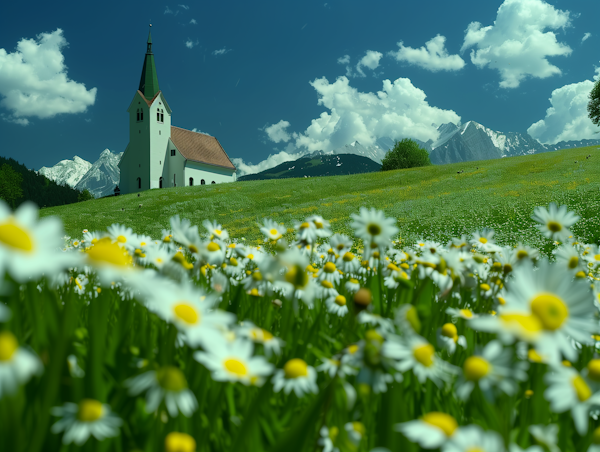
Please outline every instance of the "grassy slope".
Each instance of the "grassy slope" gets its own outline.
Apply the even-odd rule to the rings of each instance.
[[[163,228],[169,229],[169,218],[176,214],[189,219],[202,230],[202,220],[217,220],[235,238],[245,237],[248,243],[258,243],[262,237],[257,225],[266,216],[285,224],[290,232],[294,224],[312,214],[319,214],[331,222],[333,232],[350,232],[350,215],[358,212],[361,206],[374,207],[397,219],[402,239],[411,242],[420,237],[446,240],[452,236],[471,232],[485,226],[494,228],[499,243],[515,243],[519,240],[537,247],[547,244],[536,229],[530,217],[536,205],[546,206],[552,201],[566,205],[583,217],[572,229],[576,235],[589,242],[598,242],[600,238],[600,148],[594,147],[570,149],[535,155],[394,171],[318,178],[251,181],[223,184],[150,190],[137,194],[94,200],[65,206],[42,209],[39,216],[57,215],[63,220],[67,235],[80,239],[83,229],[104,230],[113,223],[120,223],[158,239]]]

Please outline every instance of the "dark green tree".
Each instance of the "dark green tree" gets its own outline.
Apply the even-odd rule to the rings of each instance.
[[[21,185],[23,178],[20,174],[13,169],[10,165],[5,163],[0,169],[0,198],[5,200],[14,210],[15,208],[15,201],[19,199],[23,196],[23,192]]]
[[[88,189],[84,189],[78,196],[78,202],[86,201],[89,200],[94,199],[93,195],[90,193]]]
[[[587,107],[588,112],[590,118],[594,124],[600,126],[600,79],[598,79],[595,84],[589,95],[590,100]]]
[[[382,162],[381,171],[427,166],[432,165],[427,151],[419,146],[416,141],[406,138],[401,141],[396,141],[394,148],[387,152]]]

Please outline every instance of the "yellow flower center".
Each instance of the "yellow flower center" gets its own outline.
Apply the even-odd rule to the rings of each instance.
[[[178,368],[171,366],[166,366],[156,371],[156,377],[158,382],[161,387],[165,389],[170,391],[179,392],[187,388],[187,382],[183,373]]]
[[[480,288],[485,291],[486,291],[490,290],[490,286],[486,283],[482,283],[481,285],[480,283]],[[472,317],[472,314],[471,315]]]
[[[547,227],[550,231],[554,232],[558,232],[562,230],[562,225],[559,223],[555,221],[550,221],[547,223]]]
[[[466,318],[472,318],[473,316],[473,314],[471,310],[467,309],[461,309],[460,312],[460,314]],[[489,287],[488,285],[488,289],[489,291]]]
[[[484,237],[480,237],[479,240],[480,243],[485,244],[489,241]]]
[[[416,309],[413,305],[407,310],[406,315],[406,319],[416,333],[419,333],[421,329],[421,323]]]
[[[309,279],[307,274],[299,265],[295,265],[289,269],[285,276],[286,281],[291,284],[296,288],[300,288],[305,287],[308,283]]]
[[[353,260],[355,257],[355,255],[349,252],[346,252],[343,257],[343,259],[345,262],[349,262]]]
[[[274,228],[270,230],[270,234],[274,236],[278,236],[279,235],[279,231],[276,229]]]
[[[10,361],[14,354],[18,349],[18,342],[15,336],[11,332],[5,331],[0,333],[0,362],[5,362]]]
[[[343,295],[340,295],[336,296],[335,300],[334,300],[337,305],[340,306],[345,306],[346,304],[346,299]]]
[[[269,341],[273,339],[273,334],[266,330],[262,329],[263,340],[265,341]]]
[[[239,360],[234,358],[231,358],[224,361],[224,367],[231,373],[241,377],[247,375],[248,371],[244,363]]]
[[[331,262],[327,262],[324,266],[323,268],[324,272],[329,273],[334,273],[336,269],[336,268],[335,264]]]
[[[284,372],[285,378],[292,379],[302,377],[306,377],[308,374],[308,367],[305,361],[299,358],[295,358],[288,361],[284,366]]]
[[[591,390],[585,381],[580,375],[576,375],[571,381],[572,385],[575,390],[577,397],[580,402],[583,402],[590,398],[592,394]]]
[[[451,323],[447,323],[442,326],[441,332],[443,336],[454,339],[457,335],[457,329],[455,325]]]
[[[86,251],[89,259],[98,264],[108,264],[120,267],[126,267],[132,265],[132,257],[125,249],[120,247],[117,242],[111,242],[110,238],[107,237],[100,240],[93,246]]]
[[[426,414],[422,417],[422,421],[428,424],[436,427],[443,431],[444,434],[448,437],[452,436],[458,427],[457,420],[456,422],[455,418],[445,413],[437,412],[431,412]]]
[[[465,376],[468,380],[477,381],[486,376],[491,370],[491,366],[489,362],[483,358],[478,356],[472,356],[467,358],[464,364],[463,368]]]
[[[220,250],[220,246],[216,243],[211,241],[207,246],[207,250],[210,252],[215,252]]]
[[[530,349],[528,352],[528,359],[533,362],[541,363],[543,362],[543,358],[539,355],[535,349]]]
[[[263,277],[260,271],[256,270],[252,273],[252,279],[255,281],[262,281],[263,279]]]
[[[230,257],[229,261],[232,266],[238,266],[238,262],[236,258],[234,257]]]
[[[358,345],[354,344],[351,345],[347,348],[349,354],[353,354],[357,352],[359,348]]]
[[[431,344],[427,343],[416,347],[413,350],[413,354],[415,359],[421,364],[426,367],[430,367],[433,364],[434,348]]]
[[[600,427],[597,427],[594,431],[592,436],[592,440],[593,444],[600,444]]]
[[[560,298],[553,294],[547,293],[541,293],[533,298],[531,302],[531,307],[532,313],[538,317],[544,329],[553,331],[559,328],[568,317],[568,309],[564,302]]]
[[[310,226],[308,222],[304,222],[300,225],[300,229],[305,229],[310,227],[308,226]]]
[[[199,251],[197,247],[193,244],[190,244],[189,246],[189,250],[194,253],[198,253]]]
[[[118,241],[116,242],[122,243],[126,243],[127,241],[126,237],[122,235],[119,235],[116,240]]]
[[[381,232],[381,228],[378,224],[374,223],[371,223],[367,225],[367,230],[370,235],[375,236],[380,234]]]
[[[165,452],[196,452],[196,442],[193,437],[187,434],[183,433],[175,432],[171,432],[166,436],[165,441]]]
[[[322,281],[321,282],[321,286],[325,288],[329,289],[333,288],[333,284],[330,281],[324,280]]]
[[[188,325],[195,325],[199,322],[200,316],[197,310],[192,306],[185,303],[181,303],[174,306],[173,311],[177,319],[183,322]]]
[[[102,403],[96,400],[90,399],[84,399],[80,401],[77,415],[77,419],[82,422],[93,422],[101,418],[103,414],[103,408]]]
[[[464,452],[485,452],[484,450],[478,447],[473,447],[475,448],[469,448]]]
[[[356,422],[352,422],[352,428],[355,432],[360,434],[361,437],[365,435],[366,431],[364,424],[360,423],[362,422],[354,421]]]
[[[578,256],[572,256],[569,260],[568,264],[568,268],[573,269],[574,269],[577,267],[579,260]]]
[[[599,382],[600,382],[600,359],[592,359],[588,364],[587,369],[588,367],[588,377],[594,381]]]
[[[516,257],[520,260],[527,257],[528,255],[527,251],[523,250],[519,250],[516,255]]]
[[[516,314],[502,314],[498,317],[505,323],[509,325],[518,327],[521,333],[527,336],[534,336],[542,330],[542,324],[538,317],[534,315],[529,315],[514,313]]]

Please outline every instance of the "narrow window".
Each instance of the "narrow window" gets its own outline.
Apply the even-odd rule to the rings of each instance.
[[[171,156],[175,156],[175,149],[172,149],[171,152]]]
[[[164,122],[164,111],[165,110],[161,109],[161,122]]]
[[[157,121],[160,121],[160,113],[157,109]]]
[[[161,131],[159,129],[159,135],[161,135]]]
[[[140,121],[143,121],[143,108],[140,113]]]
[[[160,177],[159,180],[159,188],[163,188],[163,177]]]
[[[212,181],[211,184],[215,184],[215,181]]]
[[[193,179],[191,176],[189,179],[189,186],[193,186]]]
[[[205,185],[205,180],[203,179],[201,179],[201,185]]]
[[[173,186],[176,186],[176,174],[174,174],[173,182]]]
[[[138,108],[137,113],[137,120],[139,123],[140,119],[140,112]]]
[[[138,184],[138,189],[141,189],[141,178],[139,177],[137,178]]]

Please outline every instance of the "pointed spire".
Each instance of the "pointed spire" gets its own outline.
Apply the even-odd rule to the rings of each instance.
[[[139,89],[144,95],[146,99],[150,100],[159,92],[159,87],[154,58],[152,51],[152,42],[150,30],[147,42],[147,50],[144,61],[140,82]]]

